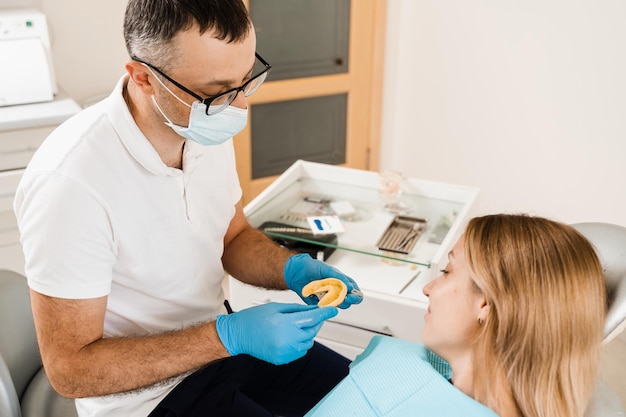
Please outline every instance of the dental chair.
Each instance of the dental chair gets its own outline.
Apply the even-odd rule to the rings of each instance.
[[[604,332],[604,344],[612,340],[626,328],[626,228],[606,223],[581,223],[572,225],[580,232],[595,246],[597,254],[603,266],[606,285],[608,309]]]
[[[52,389],[43,369],[36,338],[30,303],[29,292],[25,277],[15,272],[6,270],[0,270],[0,417],[76,417],[77,413],[73,400],[67,399],[60,396]]]
[[[604,223],[581,223],[572,225],[587,238],[594,246],[603,267],[606,286],[608,310],[604,330],[604,344],[609,343],[626,328],[626,228],[620,226]],[[587,411],[587,417],[626,417],[624,406],[617,395],[604,381],[600,381]]]

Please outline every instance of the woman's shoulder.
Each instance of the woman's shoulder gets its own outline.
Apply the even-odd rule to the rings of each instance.
[[[374,336],[366,348],[354,361],[351,366],[354,367],[369,358],[370,363],[379,360],[388,360],[388,358],[397,358],[401,360],[405,366],[411,366],[428,369],[433,368],[447,380],[451,378],[451,369],[448,363],[425,346],[421,344],[408,341],[387,336]]]
[[[321,401],[305,417],[340,417],[348,416],[371,417],[397,417],[411,415],[423,417],[446,417],[450,416],[479,417],[498,417],[495,413],[454,387],[443,374],[436,369],[435,365],[447,364],[423,345],[389,337],[375,336],[365,350],[355,360],[351,365],[349,375],[343,380]]]

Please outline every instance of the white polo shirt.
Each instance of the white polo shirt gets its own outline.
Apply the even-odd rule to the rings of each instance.
[[[14,207],[19,224],[29,286],[37,292],[54,297],[80,299],[108,296],[104,330],[105,337],[155,334],[213,319],[222,307],[224,298],[221,285],[225,273],[221,262],[224,235],[235,212],[235,204],[241,199],[241,189],[237,177],[232,139],[219,146],[203,146],[190,141],[184,143],[183,170],[167,167],[135,123],[122,97],[122,88],[128,79],[124,76],[108,98],[76,115],[56,129],[44,142],[31,161],[18,187]],[[146,416],[178,381],[173,381],[134,393],[76,400],[80,416]]]

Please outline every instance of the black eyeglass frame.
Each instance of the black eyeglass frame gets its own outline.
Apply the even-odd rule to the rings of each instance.
[[[246,97],[256,91],[256,88],[252,93],[245,95],[245,88],[251,83],[260,77],[268,74],[272,67],[269,63],[262,58],[259,54],[255,52],[255,56],[265,67],[265,69],[244,83],[242,86],[231,89],[223,93],[207,98],[203,98],[169,76],[163,71],[157,67],[135,56],[131,56],[131,59],[138,62],[146,65],[157,72],[177,87],[206,105],[206,113],[209,117],[209,107],[212,102],[221,97],[232,95],[232,99],[229,99],[228,103],[223,105],[220,111],[224,109],[234,101],[240,91],[242,91]],[[220,113],[218,112],[212,114]]]

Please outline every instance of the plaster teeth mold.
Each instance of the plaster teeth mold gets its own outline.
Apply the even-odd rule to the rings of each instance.
[[[302,290],[302,296],[307,297],[313,294],[319,298],[318,305],[319,307],[332,306],[337,306],[341,304],[347,295],[347,287],[341,280],[334,278],[327,278],[319,280],[313,281],[306,285]]]

